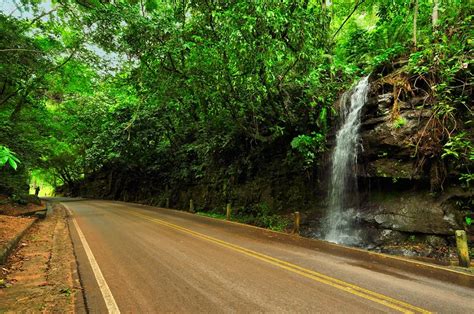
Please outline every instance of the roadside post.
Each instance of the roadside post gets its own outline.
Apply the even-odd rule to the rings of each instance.
[[[466,231],[462,230],[456,230],[455,233],[457,249],[457,252],[459,261],[459,265],[462,267],[468,267],[470,266],[470,262],[469,251],[467,243],[467,236]]]
[[[170,185],[166,184],[165,189],[165,194],[166,198],[165,201],[165,208],[170,208],[170,199],[169,186]]]
[[[44,215],[48,216],[51,215],[54,211],[54,207],[52,206],[52,202],[49,202],[49,200],[46,204],[46,214]]]
[[[297,212],[294,212],[294,226],[293,233],[298,234],[299,236],[300,232],[300,215],[299,211],[295,211]]]
[[[229,203],[227,203],[226,208],[226,220],[231,220],[231,204]]]
[[[195,212],[194,207],[193,199],[190,199],[189,204],[189,212],[193,213]]]

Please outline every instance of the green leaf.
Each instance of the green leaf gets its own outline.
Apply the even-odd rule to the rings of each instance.
[[[470,217],[466,217],[465,220],[467,225],[470,226],[472,223],[472,218]]]
[[[17,169],[17,163],[11,158],[9,158],[8,161],[9,165],[15,170]]]
[[[0,167],[4,166],[7,162],[9,158],[8,156],[1,156],[0,159]]]

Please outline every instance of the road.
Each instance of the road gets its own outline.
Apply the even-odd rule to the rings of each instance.
[[[329,252],[331,246],[320,241],[315,241],[176,211],[120,202],[82,200],[64,202],[72,213],[73,224],[71,228],[81,279],[85,290],[86,302],[90,312],[178,312],[182,313],[247,312],[280,312],[305,313],[326,312],[349,313],[387,312],[411,312],[472,313],[474,306],[474,289],[437,279],[419,275],[379,263],[370,262],[363,258]],[[97,280],[97,269],[102,277]]]

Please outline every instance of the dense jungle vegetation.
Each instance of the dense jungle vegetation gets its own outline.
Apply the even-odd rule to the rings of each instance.
[[[3,2],[0,23],[0,192],[18,198],[27,192],[32,179],[47,182],[59,190],[80,194],[82,182],[102,176],[108,182],[102,197],[163,203],[166,197],[177,203],[179,189],[205,182],[215,182],[214,188],[222,192],[223,204],[232,199],[233,187],[265,173],[277,176],[283,173],[305,177],[310,182],[322,179],[318,166],[330,147],[328,141],[336,122],[336,102],[341,93],[364,75],[383,76],[385,69],[396,69],[426,83],[424,106],[434,109],[433,116],[414,142],[412,158],[435,158],[456,168],[458,183],[468,186],[474,179],[472,133],[473,6],[471,1],[451,0],[283,0],[279,1],[203,0],[14,0]],[[395,85],[408,91],[407,81],[394,76]],[[393,107],[393,122],[398,128],[404,124]],[[259,211],[283,210],[259,206]]]

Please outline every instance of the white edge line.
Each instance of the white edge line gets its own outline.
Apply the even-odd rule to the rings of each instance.
[[[121,313],[119,309],[108,285],[93,254],[84,235],[72,213],[72,212],[66,205],[62,204],[68,211],[70,215],[86,254],[92,269],[98,285],[109,313],[117,314]]]

